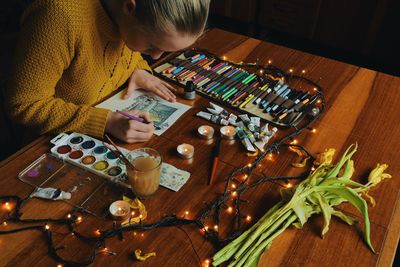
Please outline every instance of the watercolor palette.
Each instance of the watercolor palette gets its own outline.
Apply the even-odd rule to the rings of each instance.
[[[74,132],[70,134],[62,133],[50,141],[55,145],[51,150],[52,154],[61,159],[72,164],[103,177],[112,182],[131,189],[131,187],[128,182],[127,171],[125,163],[120,159],[111,151],[107,147],[113,147],[107,143],[106,144],[101,141],[86,135]],[[186,182],[190,178],[190,173],[180,170],[169,164],[163,162],[161,168],[160,185],[177,192]],[[135,152],[129,151],[123,148],[119,147],[120,151],[131,161],[135,158],[141,156],[145,156]]]
[[[113,182],[129,188],[126,171],[126,165],[111,151],[101,141],[86,135],[78,133],[73,133],[69,134],[63,133],[54,138],[51,143],[55,145],[51,150],[52,154],[61,159],[105,178]],[[119,148],[121,152],[129,158],[129,151],[123,148]],[[112,145],[106,144],[110,147]]]

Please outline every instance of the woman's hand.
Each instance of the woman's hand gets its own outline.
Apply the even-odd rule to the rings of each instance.
[[[129,98],[133,91],[139,88],[149,91],[155,94],[168,101],[172,102],[176,102],[176,97],[172,91],[176,91],[171,85],[164,81],[152,75],[146,71],[141,69],[136,69],[132,75],[129,82],[128,88],[124,96],[124,100],[125,99]]]
[[[121,140],[128,143],[143,142],[148,141],[152,136],[154,132],[154,127],[151,121],[150,114],[146,112],[138,110],[134,110],[132,111],[127,111],[129,114],[143,118],[148,123],[142,123],[128,118],[116,112],[110,113],[107,119],[105,132],[108,133]]]

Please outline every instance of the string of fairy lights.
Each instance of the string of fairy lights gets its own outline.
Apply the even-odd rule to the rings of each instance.
[[[116,236],[122,239],[124,233],[131,232],[135,235],[143,235],[143,232],[158,228],[175,227],[185,232],[199,261],[199,266],[209,266],[210,259],[201,260],[189,236],[182,226],[191,225],[197,226],[204,237],[212,243],[217,250],[240,235],[247,228],[242,225],[244,221],[248,225],[253,219],[251,215],[242,213],[242,205],[247,203],[243,198],[243,194],[267,182],[274,183],[280,186],[289,187],[294,186],[288,181],[301,179],[308,176],[308,172],[298,176],[277,176],[257,175],[258,179],[254,179],[253,173],[261,164],[265,160],[272,160],[282,147],[295,147],[313,160],[313,155],[294,138],[306,130],[317,132],[311,126],[323,113],[325,106],[325,101],[322,88],[316,83],[305,77],[305,69],[299,75],[295,75],[292,68],[286,72],[272,65],[271,59],[267,65],[261,66],[257,59],[257,63],[232,63],[242,67],[256,67],[258,72],[259,76],[270,75],[284,79],[288,84],[292,80],[301,80],[312,86],[313,93],[318,95],[317,105],[320,111],[308,117],[307,122],[302,121],[302,126],[292,125],[287,129],[290,133],[276,140],[270,144],[250,163],[234,170],[228,176],[225,183],[223,193],[210,203],[192,219],[189,219],[191,212],[186,210],[182,216],[172,215],[166,216],[154,223],[139,223],[122,227],[114,224],[112,228],[104,230],[95,230],[92,236],[84,235],[77,230],[77,226],[84,220],[85,210],[77,208],[71,211],[65,218],[55,219],[50,218],[36,219],[23,219],[21,209],[30,198],[22,198],[12,195],[0,196],[3,211],[7,212],[7,216],[2,223],[2,227],[7,228],[9,223],[23,225],[30,224],[28,226],[7,230],[1,230],[0,235],[5,235],[27,231],[39,231],[43,234],[47,243],[48,253],[58,263],[57,267],[66,266],[86,266],[92,264],[98,254],[117,255],[108,249],[107,240]],[[53,234],[60,234],[51,228],[52,224],[67,226],[69,231],[64,235],[73,235],[80,240],[91,243],[96,246],[84,262],[76,262],[63,258],[58,252],[60,248],[54,243]],[[219,227],[223,211],[230,215],[236,227],[224,237],[220,236]],[[226,61],[226,56],[220,59]],[[250,183],[250,177],[252,177],[252,183]]]

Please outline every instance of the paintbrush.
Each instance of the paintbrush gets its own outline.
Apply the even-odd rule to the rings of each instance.
[[[218,137],[217,142],[213,150],[213,162],[212,166],[208,183],[208,185],[212,185],[213,182],[215,177],[217,166],[219,161],[219,157],[221,145],[221,138],[219,138]]]
[[[111,149],[109,150],[111,151],[127,165],[127,167],[134,169],[134,167],[132,163],[129,160],[119,149],[107,134],[105,134],[106,139],[107,139],[116,150],[118,152],[116,152]]]

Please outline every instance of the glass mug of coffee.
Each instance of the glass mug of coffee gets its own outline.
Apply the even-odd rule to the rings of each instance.
[[[135,195],[140,198],[143,199],[149,198],[151,196],[156,192],[159,186],[160,181],[161,167],[162,161],[161,156],[158,151],[151,148],[141,148],[131,151],[131,154],[137,154],[131,161],[133,168],[128,168],[128,176],[129,182]]]

